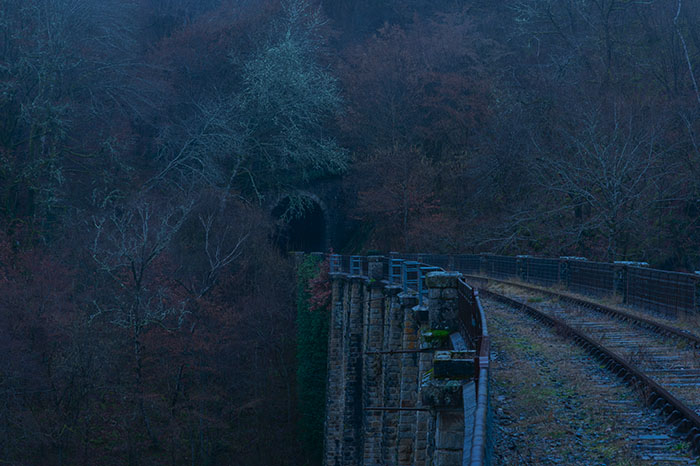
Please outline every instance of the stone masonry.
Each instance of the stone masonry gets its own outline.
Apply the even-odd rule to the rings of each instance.
[[[445,340],[427,338],[431,330],[456,332],[457,304],[457,274],[432,273],[426,281],[429,291],[428,305],[420,308],[415,292],[403,292],[400,286],[390,285],[382,274],[383,257],[369,257],[367,276],[352,276],[340,273],[332,274],[332,302],[329,332],[327,407],[324,462],[325,466],[461,466],[464,460],[462,452],[466,437],[461,385],[470,381],[432,380],[435,350],[453,349],[449,338]],[[457,396],[449,396],[456,388]]]

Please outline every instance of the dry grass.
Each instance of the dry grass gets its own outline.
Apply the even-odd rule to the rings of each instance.
[[[627,436],[631,427],[621,407],[604,401],[634,399],[638,396],[627,387],[613,380],[579,348],[563,340],[529,320],[496,306],[489,306],[490,326],[496,356],[493,373],[493,402],[498,428],[495,464],[508,465],[542,464],[581,465],[601,464],[612,465],[649,465],[658,463],[642,460]]]

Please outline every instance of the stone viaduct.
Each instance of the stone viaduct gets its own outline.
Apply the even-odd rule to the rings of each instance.
[[[488,338],[478,295],[459,279],[459,274],[446,272],[414,262],[371,256],[366,258],[331,256],[332,304],[329,330],[327,395],[324,460],[326,466],[428,465],[441,466],[482,464],[483,458],[487,405],[488,360]]]

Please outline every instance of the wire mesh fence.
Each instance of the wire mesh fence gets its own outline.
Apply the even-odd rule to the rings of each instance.
[[[644,268],[631,267],[627,269],[626,284],[626,302],[630,304],[671,315],[676,315],[680,312],[688,312],[697,309],[696,299],[697,285],[697,280],[693,275]]]
[[[613,264],[575,260],[571,260],[565,262],[565,274],[566,286],[572,291],[596,295],[612,295],[615,291],[615,273]]]
[[[421,262],[423,262],[432,266],[439,267],[443,269],[447,269],[450,268],[450,255],[443,255],[423,254],[421,258]]]
[[[520,267],[519,276],[522,280],[545,286],[552,286],[560,283],[560,262],[558,259],[529,257],[519,257],[520,261]]]
[[[453,260],[454,264],[454,269],[461,273],[467,274],[471,274],[480,273],[481,269],[481,255],[472,254],[470,255],[455,255]]]
[[[512,278],[517,276],[517,257],[507,256],[486,255],[482,259],[483,263],[482,267],[485,274],[497,278]]]

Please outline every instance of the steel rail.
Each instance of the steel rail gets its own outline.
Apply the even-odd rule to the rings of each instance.
[[[685,434],[685,438],[694,454],[700,455],[700,416],[675,397],[655,381],[616,354],[579,331],[571,327],[562,320],[547,314],[519,301],[482,288],[479,293],[483,296],[521,310],[538,321],[555,329],[562,334],[569,337],[595,357],[606,362],[605,368],[609,370],[629,384],[636,387],[645,389],[640,391],[644,398],[644,402],[653,409],[659,408],[666,417],[666,422],[675,426],[679,433]]]

